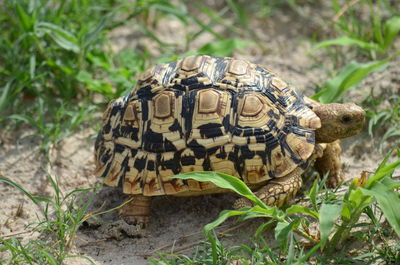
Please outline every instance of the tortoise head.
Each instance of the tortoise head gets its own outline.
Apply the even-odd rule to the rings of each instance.
[[[338,139],[346,138],[357,134],[361,131],[365,123],[365,111],[360,107],[353,103],[347,103],[343,104],[335,103],[331,103],[329,104],[317,104],[312,106],[312,109],[315,113],[321,120],[321,127],[316,130],[316,141],[322,143],[329,143],[334,141]]]

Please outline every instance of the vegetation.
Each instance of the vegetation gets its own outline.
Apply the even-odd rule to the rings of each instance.
[[[396,1],[385,0],[273,1],[258,0],[248,4],[244,1],[230,0],[220,1],[221,5],[211,6],[199,1],[138,0],[133,2],[120,0],[5,0],[0,7],[0,21],[3,26],[0,35],[0,126],[6,130],[28,128],[41,139],[41,150],[46,153],[50,147],[80,128],[98,124],[95,114],[101,112],[109,100],[124,94],[134,87],[138,75],[151,65],[195,53],[229,56],[236,52],[243,52],[246,47],[253,47],[263,53],[270,52],[268,44],[259,40],[254,27],[254,20],[265,21],[277,17],[286,12],[291,12],[307,23],[315,22],[319,29],[302,37],[314,45],[309,57],[318,63],[320,53],[328,56],[334,65],[325,69],[329,78],[326,82],[316,85],[314,98],[325,103],[342,100],[353,89],[358,89],[367,76],[379,71],[384,71],[399,64],[400,6]],[[158,259],[151,260],[155,264],[227,264],[238,259],[244,264],[351,264],[371,264],[376,261],[394,265],[400,258],[400,244],[389,244],[389,240],[400,236],[399,182],[392,177],[393,171],[400,166],[399,158],[390,164],[389,159],[395,157],[392,152],[400,143],[400,99],[399,95],[376,93],[373,87],[361,100],[369,118],[368,131],[370,138],[380,145],[380,151],[389,153],[386,158],[369,178],[367,172],[354,180],[342,195],[325,188],[325,180],[315,181],[307,195],[306,202],[310,206],[294,205],[280,209],[268,207],[258,200],[239,180],[216,173],[197,173],[225,188],[230,188],[253,201],[257,206],[236,211],[223,211],[219,218],[205,227],[206,240],[193,256],[159,254]],[[86,214],[90,200],[82,200],[82,193],[88,193],[88,189],[74,190],[64,196],[55,180],[49,177],[54,193],[54,198],[36,197],[5,177],[1,177],[0,181],[12,186],[30,198],[41,210],[36,224],[32,224],[32,230],[51,235],[51,241],[39,240],[24,242],[14,237],[0,239],[0,253],[8,253],[8,259],[0,262],[8,264],[62,264],[67,259],[78,228],[90,216]],[[262,216],[266,220],[252,236],[253,245],[224,246],[213,229],[232,216],[238,216],[240,221]],[[157,29],[164,19],[175,20],[183,34],[181,39],[164,39]],[[123,28],[131,28],[135,39],[136,46],[116,47],[112,34]],[[352,257],[344,250],[337,253],[337,246],[350,246],[353,238],[365,243],[367,249],[361,254]],[[328,20],[321,13],[309,18],[304,11],[314,5],[322,6],[332,15]],[[267,229],[274,229],[277,245],[273,246],[262,237]],[[318,223],[319,233],[312,233],[305,228],[311,223]],[[202,38],[208,38],[209,42],[202,46],[195,45]],[[176,176],[182,178],[196,178],[196,174]]]

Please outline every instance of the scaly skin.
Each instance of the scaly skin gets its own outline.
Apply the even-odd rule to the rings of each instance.
[[[356,135],[361,131],[365,123],[365,111],[360,107],[353,103],[349,103],[341,104],[337,103],[323,104],[319,103],[308,98],[305,98],[306,103],[308,104],[321,120],[321,128],[316,130],[316,143],[326,143],[322,157],[316,159],[315,167],[321,176],[329,172],[327,183],[329,187],[333,188],[343,181],[344,176],[341,170],[340,156],[341,150],[339,138],[341,139]]]
[[[305,101],[321,120],[321,127],[316,130],[316,143],[330,143],[334,141],[356,135],[361,131],[365,123],[365,111],[360,107],[353,103],[349,103],[341,104],[337,103],[323,104],[319,103],[308,98],[305,98]]]
[[[341,161],[340,157],[341,149],[339,139],[331,143],[326,144],[322,157],[316,159],[315,168],[319,173],[321,177],[329,171],[329,174],[327,180],[328,187],[334,188],[341,182],[345,179],[341,168]]]

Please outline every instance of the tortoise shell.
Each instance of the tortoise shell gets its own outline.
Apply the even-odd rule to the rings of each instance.
[[[296,169],[306,169],[315,146],[315,129],[320,128],[320,120],[288,84],[262,66],[243,60],[197,55],[187,57],[174,62],[157,65],[146,71],[139,80],[135,89],[126,96],[110,102],[103,116],[103,127],[98,136],[95,145],[96,175],[105,178],[104,183],[110,186],[120,186],[125,194],[142,194],[148,196],[208,193],[218,191],[212,183],[169,178],[174,175],[194,171],[216,171],[236,176],[251,186],[261,185],[270,179],[282,177]]]

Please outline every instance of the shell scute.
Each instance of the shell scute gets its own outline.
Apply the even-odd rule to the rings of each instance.
[[[295,170],[306,168],[309,158],[314,151],[315,143],[315,129],[321,127],[319,119],[288,84],[264,67],[242,60],[201,55],[195,55],[173,62],[155,66],[146,71],[138,82],[137,87],[128,95],[109,104],[103,116],[103,128],[98,137],[95,148],[96,166],[96,175],[104,177],[106,185],[115,186],[121,185],[124,193],[151,196],[166,194],[201,194],[221,191],[212,184],[188,180],[172,179],[172,175],[194,171],[216,171],[236,176],[250,185],[259,185],[272,178],[282,177]]]

